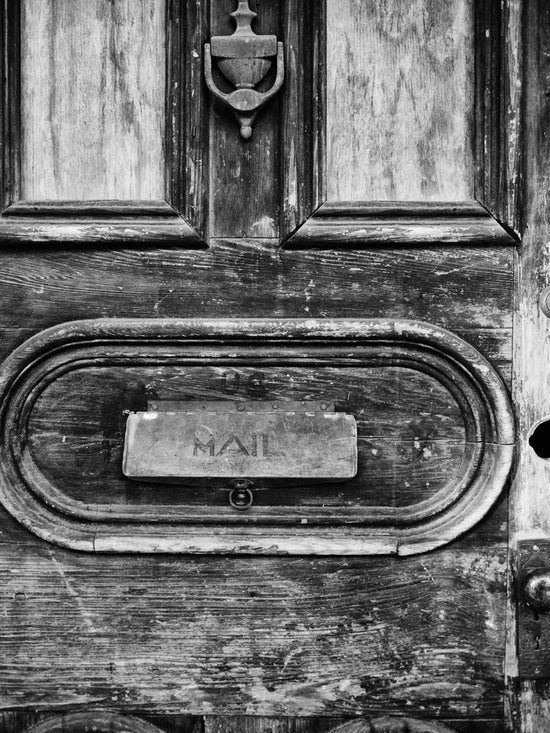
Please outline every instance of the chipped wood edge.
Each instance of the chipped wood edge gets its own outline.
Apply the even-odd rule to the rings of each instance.
[[[118,242],[123,243],[182,244],[190,248],[200,248],[207,245],[198,234],[171,205],[164,201],[85,201],[18,201],[4,209],[0,218],[0,244],[27,243],[52,245],[70,243],[101,243]]]
[[[74,549],[101,552],[143,552],[323,555],[414,554],[438,547],[461,535],[482,519],[496,500],[505,484],[512,462],[514,446],[514,419],[506,390],[499,376],[478,351],[451,332],[433,325],[415,321],[380,319],[305,320],[301,319],[121,319],[117,318],[68,322],[45,330],[32,337],[9,356],[0,369],[0,399],[3,430],[0,469],[0,499],[9,512],[35,534],[53,543]],[[138,345],[187,343],[213,345],[224,343],[249,346],[271,344],[284,351],[284,340],[301,341],[307,354],[307,342],[345,345],[377,341],[422,345],[442,353],[474,386],[485,413],[485,426],[479,440],[483,443],[483,460],[470,482],[451,505],[427,520],[408,527],[352,526],[231,526],[220,524],[153,523],[144,521],[112,522],[93,522],[67,516],[36,496],[24,482],[18,462],[19,451],[18,399],[27,395],[24,389],[26,377],[54,355],[65,352],[78,345],[87,344],[101,352],[102,346],[129,341]]]
[[[326,248],[350,248],[392,245],[476,245],[480,246],[515,245],[518,241],[477,201],[440,203],[420,202],[328,202],[319,207],[313,214],[282,246],[286,249],[303,249],[311,247]]]
[[[60,218],[47,220],[30,217],[0,217],[0,245],[18,245],[25,244],[57,246],[68,244],[85,244],[118,243],[126,245],[133,243],[138,244],[179,244],[189,248],[206,248],[206,242],[180,216],[170,222],[163,218],[148,219],[127,217],[117,220],[96,218],[92,221],[77,217],[64,219]]]

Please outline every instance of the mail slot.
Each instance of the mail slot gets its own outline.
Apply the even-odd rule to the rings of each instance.
[[[129,478],[140,480],[173,481],[189,478],[291,478],[343,480],[353,478],[357,472],[357,430],[355,418],[351,415],[335,411],[333,404],[312,402],[233,402],[149,401],[147,411],[130,413],[127,420],[122,472]]]

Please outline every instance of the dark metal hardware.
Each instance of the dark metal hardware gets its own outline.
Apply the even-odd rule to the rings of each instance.
[[[230,107],[240,125],[240,134],[243,139],[249,139],[252,134],[252,125],[260,110],[281,88],[284,78],[284,63],[283,44],[273,35],[257,35],[251,28],[252,21],[256,15],[250,8],[247,0],[239,0],[238,7],[231,15],[235,19],[236,29],[232,36],[213,36],[210,43],[205,44],[205,79],[208,89],[223,103]],[[254,89],[266,76],[272,65],[271,58],[276,56],[277,69],[274,85],[267,92],[260,92]],[[236,89],[229,93],[225,93],[217,86],[212,73],[212,57],[216,59],[217,67],[223,75]]]
[[[252,505],[254,498],[252,488],[254,484],[252,481],[244,479],[236,479],[229,482],[231,489],[228,497],[230,505],[237,510],[246,510]]]
[[[522,592],[524,602],[537,613],[546,613],[550,612],[550,569],[533,571],[526,578],[523,585]]]
[[[539,305],[542,311],[546,317],[550,317],[550,286],[546,286],[541,292],[539,298]]]
[[[520,676],[525,679],[550,679],[550,541],[543,540],[522,541],[518,542],[518,644]]]

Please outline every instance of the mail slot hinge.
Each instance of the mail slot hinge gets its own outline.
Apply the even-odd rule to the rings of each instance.
[[[285,401],[249,400],[199,401],[153,399],[147,401],[147,412],[184,412],[190,414],[205,413],[226,413],[245,412],[250,413],[291,412],[307,413],[328,412],[335,412],[335,403],[328,401]]]

